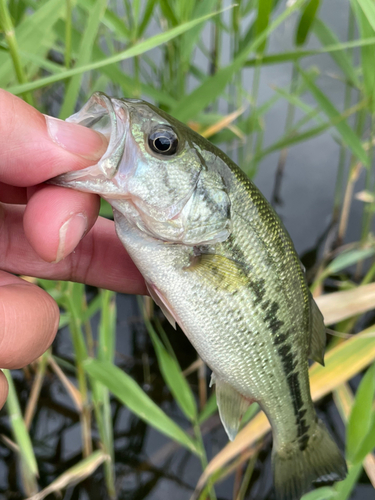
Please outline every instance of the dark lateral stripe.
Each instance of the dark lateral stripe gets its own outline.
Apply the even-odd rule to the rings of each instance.
[[[304,405],[299,381],[297,372],[292,372],[287,376],[287,380],[292,400],[294,412],[296,417],[297,433],[299,445],[300,450],[303,451],[307,446],[309,438],[308,433],[309,429],[309,425],[306,423],[306,419],[304,417],[307,411],[302,409]]]
[[[308,444],[309,438],[308,434],[309,426],[306,422],[305,415],[307,411],[303,408],[304,404],[298,376],[298,372],[294,371],[298,364],[295,355],[292,351],[292,346],[286,342],[287,334],[279,334],[274,338],[274,343],[277,347],[277,351],[280,357],[289,388],[295,416],[296,420],[298,443],[299,448],[301,451],[305,450]]]
[[[264,320],[267,324],[269,328],[274,336],[278,333],[280,329],[284,324],[284,322],[278,319],[277,314],[277,313],[279,309],[279,304],[275,301],[268,301],[267,306],[268,307],[261,307],[267,311],[267,313],[264,318]]]

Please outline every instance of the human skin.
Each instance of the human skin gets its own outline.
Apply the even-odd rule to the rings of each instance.
[[[40,288],[14,275],[25,275],[50,279],[75,281],[126,293],[146,294],[146,288],[142,277],[116,236],[113,222],[99,217],[99,199],[96,195],[77,192],[55,186],[43,184],[47,180],[62,173],[83,168],[95,164],[104,152],[107,144],[105,138],[96,132],[81,126],[47,118],[20,99],[0,89],[0,367],[13,369],[22,367],[39,357],[50,345],[57,331],[59,316],[58,307],[51,297]],[[0,370],[0,406],[4,405],[7,395],[7,381]]]

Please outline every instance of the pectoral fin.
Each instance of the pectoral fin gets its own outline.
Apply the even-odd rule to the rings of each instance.
[[[154,301],[160,308],[167,319],[173,327],[176,330],[176,321],[175,316],[171,307],[169,303],[163,295],[155,286],[151,284],[146,282],[147,288],[151,297]]]
[[[224,256],[216,254],[202,254],[193,258],[190,265],[184,269],[185,271],[195,273],[203,278],[207,283],[207,279],[216,289],[225,290],[232,292],[236,291],[241,287],[246,286],[248,279],[241,264]]]
[[[230,385],[218,378],[212,373],[211,384],[216,383],[216,395],[220,418],[230,440],[233,441],[238,431],[242,417],[249,406],[252,402],[252,400],[248,399],[243,396]]]
[[[310,358],[324,366],[324,354],[326,343],[326,328],[324,324],[324,318],[312,296],[310,297],[311,317],[311,326],[310,347],[309,356]]]

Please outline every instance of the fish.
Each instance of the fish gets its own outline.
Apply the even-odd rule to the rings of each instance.
[[[140,99],[111,98],[97,91],[80,111],[66,120],[100,131],[109,141],[108,149],[97,164],[78,171],[65,173],[53,179],[52,183],[84,192],[97,193],[112,205],[117,235],[145,279],[149,293],[174,327],[178,324],[212,372],[211,384],[215,384],[220,417],[230,441],[236,437],[243,414],[252,402],[258,403],[270,422],[273,434],[272,465],[276,498],[280,500],[299,500],[315,481],[337,481],[345,478],[347,471],[345,459],[323,422],[318,418],[311,399],[308,371],[308,358],[324,365],[326,331],[322,316],[309,290],[303,268],[290,237],[274,210],[254,184],[227,155],[187,126],[158,108]]]

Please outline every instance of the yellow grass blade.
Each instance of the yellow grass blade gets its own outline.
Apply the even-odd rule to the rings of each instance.
[[[323,315],[325,324],[330,325],[359,314],[361,314],[375,307],[375,283],[371,283],[351,290],[341,291],[319,296],[315,299]]]
[[[351,378],[375,360],[375,339],[366,335],[371,332],[375,332],[375,325],[369,328],[336,346],[327,353],[325,359],[326,366],[324,367],[315,363],[311,366],[310,373],[310,381],[312,397],[315,402]],[[253,445],[270,430],[270,425],[265,415],[261,412],[239,433],[234,441],[227,444],[222,451],[217,454],[210,462],[206,468],[199,481],[197,487],[197,491],[201,491],[209,478],[213,474],[224,466],[238,455],[246,451],[247,448]]]
[[[201,135],[206,138],[210,137],[215,134],[219,132],[225,128],[229,127],[235,119],[239,116],[244,112],[244,108],[242,106],[241,108],[233,112],[226,116],[216,123],[212,125],[205,130],[201,132]]]
[[[83,410],[83,405],[82,396],[80,392],[68,378],[61,369],[55,360],[52,355],[50,355],[48,361],[51,368],[55,373],[64,387],[70,396],[75,405],[76,409],[81,413]]]
[[[38,493],[28,498],[27,500],[42,500],[47,496],[53,493],[59,493],[68,486],[76,484],[82,481],[88,477],[105,461],[110,459],[110,457],[100,450],[94,452],[88,457],[84,459],[72,467],[62,474],[48,486]]]

